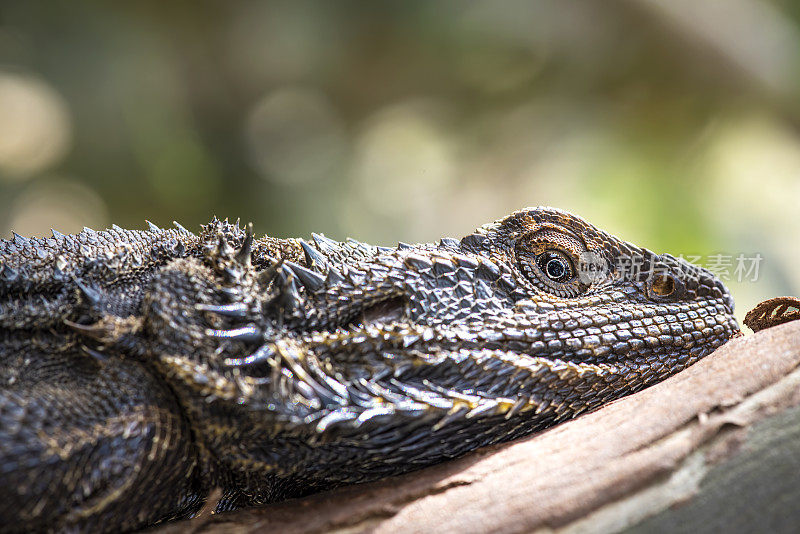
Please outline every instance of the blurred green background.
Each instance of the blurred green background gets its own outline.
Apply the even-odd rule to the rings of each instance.
[[[301,237],[318,230],[338,239],[350,236],[381,244],[461,235],[524,206],[553,205],[580,214],[602,228],[654,250],[690,255],[733,257],[730,275],[740,318],[756,301],[780,294],[800,294],[800,208],[800,2],[743,0],[619,0],[331,2],[149,1],[123,2],[75,1],[0,2],[0,234],[46,235],[51,226],[63,232],[118,225],[141,228],[145,218],[164,226],[175,220],[194,230],[215,215],[253,221],[259,233]],[[734,277],[736,255],[763,256],[756,281]]]

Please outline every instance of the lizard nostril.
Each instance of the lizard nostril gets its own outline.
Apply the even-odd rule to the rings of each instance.
[[[646,290],[648,297],[657,302],[671,302],[682,297],[685,293],[685,286],[682,280],[670,272],[661,271],[652,274],[648,279],[646,285]]]
[[[672,277],[667,275],[655,276],[650,287],[653,293],[661,297],[670,297],[675,290],[675,284]]]

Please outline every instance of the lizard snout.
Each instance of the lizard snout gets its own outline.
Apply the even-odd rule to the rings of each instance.
[[[709,270],[689,262],[682,258],[676,258],[668,254],[662,254],[660,263],[666,266],[670,276],[680,281],[684,288],[684,298],[693,299],[718,299],[725,307],[728,314],[733,316],[735,303],[729,290],[721,279]]]

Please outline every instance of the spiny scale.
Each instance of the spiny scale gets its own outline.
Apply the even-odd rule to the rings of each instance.
[[[237,253],[235,259],[241,264],[246,267],[251,266],[251,258],[253,242],[253,227],[252,223],[248,223],[246,230],[246,235],[240,249]],[[236,226],[238,229],[239,223],[238,219]]]
[[[293,262],[287,261],[284,265],[289,268],[308,291],[316,291],[325,285],[325,278],[315,272],[305,268]]]
[[[322,270],[325,270],[329,267],[328,262],[323,255],[304,240],[298,239],[299,242],[303,250],[306,262],[308,266]]]

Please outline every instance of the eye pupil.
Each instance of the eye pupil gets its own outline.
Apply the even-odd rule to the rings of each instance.
[[[542,273],[549,279],[554,282],[560,283],[568,281],[573,276],[572,269],[572,263],[560,253],[553,251],[549,251],[536,256],[537,264]]]
[[[562,260],[558,259],[550,259],[546,265],[546,272],[549,277],[555,279],[559,279],[565,274],[566,268]]]

